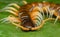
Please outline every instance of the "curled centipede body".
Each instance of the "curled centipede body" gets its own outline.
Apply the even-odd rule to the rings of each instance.
[[[55,19],[54,23],[56,23],[57,20],[60,19],[60,5],[57,4],[49,3],[48,2],[41,2],[41,3],[39,2],[38,3],[35,2],[34,3],[27,4],[27,2],[23,1],[23,2],[25,5],[22,6],[19,6],[17,4],[14,3],[10,4],[7,7],[4,8],[4,11],[6,11],[11,13],[14,14],[15,16],[11,15],[6,18],[0,20],[1,21],[4,20],[3,22],[5,22],[5,21],[10,21],[12,24],[16,25],[17,27],[20,27],[23,30],[29,31],[29,30],[36,30],[42,27],[46,20],[47,21],[47,20],[52,20]],[[56,18],[53,18],[54,15]],[[43,17],[47,17],[47,19]],[[11,7],[11,6],[14,6],[14,7]],[[15,7],[17,7],[15,8]],[[16,8],[18,8],[16,9]],[[45,15],[47,15],[45,16]],[[16,23],[16,22],[18,22]],[[17,10],[18,9],[18,10]],[[17,16],[17,17],[16,17]]]

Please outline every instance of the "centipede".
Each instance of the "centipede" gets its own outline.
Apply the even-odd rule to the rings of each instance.
[[[32,31],[37,30],[43,27],[44,23],[48,20],[54,20],[54,25],[56,22],[56,21],[60,19],[60,5],[58,4],[51,3],[43,1],[44,2],[38,2],[28,3],[25,1],[23,1],[24,6],[23,4],[23,6],[19,6],[19,5],[15,3],[7,4],[9,5],[2,9],[5,10],[3,11],[9,12],[12,14],[7,17],[0,20],[0,21],[4,22],[8,21],[14,25],[20,28],[25,31]],[[46,17],[48,18],[45,18]]]

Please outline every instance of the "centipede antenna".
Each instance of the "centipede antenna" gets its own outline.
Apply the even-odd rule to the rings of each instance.
[[[56,23],[59,17],[60,16],[57,16],[54,22],[54,25]]]

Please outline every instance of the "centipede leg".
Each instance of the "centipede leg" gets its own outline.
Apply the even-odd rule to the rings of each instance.
[[[23,29],[24,30],[29,30],[29,29],[24,27],[19,24],[21,24],[21,20],[17,18],[12,15],[8,16],[5,20],[3,20],[4,22],[7,18],[7,22],[8,21],[17,27],[19,27]]]
[[[2,9],[2,11],[6,11],[11,13],[15,15],[18,16],[19,11],[18,11],[20,9],[20,6],[18,6],[17,4],[13,3],[12,4],[8,4],[6,7]],[[13,8],[12,6],[14,6]],[[18,8],[16,9],[16,8]],[[18,9],[18,10],[17,9]]]
[[[47,6],[48,7],[43,7],[43,8],[46,12],[47,13],[47,17],[48,17],[49,7]]]
[[[51,10],[49,11],[50,15],[49,13],[49,18],[52,18],[53,14],[54,14],[55,10]]]
[[[5,22],[7,21],[11,22],[10,21],[16,22],[20,22],[20,20],[12,15],[9,16],[0,20],[1,21]]]
[[[42,27],[46,21],[50,20],[54,20],[54,18],[48,18],[44,20],[43,20],[41,24],[40,25],[40,26],[33,28],[32,29],[32,30],[36,30]]]
[[[0,20],[1,21],[3,21],[1,23],[7,22],[7,21],[11,23],[12,22],[16,23],[20,23],[20,20],[12,15],[11,15],[6,18]],[[18,28],[18,26],[15,27]]]
[[[15,16],[9,16],[9,21],[14,25],[23,29],[24,30],[30,30],[28,28],[24,28],[24,27],[19,24],[21,24],[21,20],[18,20],[20,19],[13,17]],[[16,22],[17,22],[17,23],[16,24]]]
[[[8,21],[7,16],[6,18],[0,19],[0,23],[3,23]]]
[[[6,10],[11,10],[15,12],[16,13],[20,12],[16,9],[12,7],[7,7]]]
[[[9,12],[17,16],[19,15],[13,11],[9,10],[4,10],[7,12]]]
[[[20,21],[20,20],[12,15],[8,16],[9,21],[13,24],[12,22],[16,23],[17,24],[18,23],[19,25]],[[19,26],[16,26],[16,30],[18,27]]]
[[[27,4],[27,2],[25,0],[21,1],[25,4]]]
[[[21,7],[15,3],[10,3],[12,4],[9,4],[0,11],[4,11],[7,7],[15,6],[14,7],[18,9]]]
[[[20,29],[28,31],[30,29],[26,28],[25,28],[19,24],[17,24],[11,21],[12,24],[16,26],[22,28]]]
[[[45,17],[44,14],[44,12],[42,8],[41,7],[40,11],[43,15],[41,16]]]
[[[8,7],[4,9],[6,10],[4,11],[9,12],[17,16],[18,16],[19,11],[16,9],[12,7]]]
[[[36,6],[34,9],[34,11],[38,10],[41,15],[41,12],[43,17],[44,17],[44,13],[43,9],[39,6]]]
[[[48,16],[48,11],[46,11],[47,13],[47,18]]]
[[[54,22],[54,25],[56,23],[59,17],[60,16],[57,16]]]
[[[5,7],[13,6],[19,9],[21,7],[15,3],[10,3],[12,4],[9,4]]]

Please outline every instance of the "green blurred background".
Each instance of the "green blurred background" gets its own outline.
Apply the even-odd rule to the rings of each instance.
[[[60,21],[57,21],[56,24],[53,24],[54,21],[47,21],[42,28],[36,31],[32,31],[26,32],[23,31],[19,28],[15,28],[17,27],[12,24],[10,23],[1,23],[0,21],[0,37],[60,37]],[[23,0],[0,0],[0,10],[10,3],[16,3],[21,5],[21,1]],[[40,2],[45,1],[53,3],[60,4],[60,0],[25,0],[29,3],[36,2]],[[9,14],[10,16],[10,13],[2,12],[0,12],[0,19],[7,17]]]

